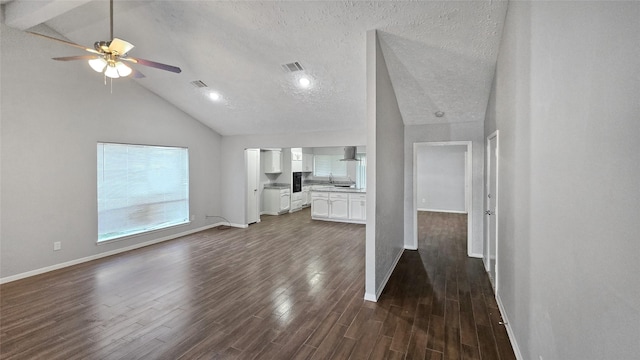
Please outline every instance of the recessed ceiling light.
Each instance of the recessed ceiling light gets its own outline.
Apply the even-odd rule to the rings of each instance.
[[[215,92],[210,92],[209,94],[209,98],[214,101],[217,101],[221,99],[221,95],[219,93]]]
[[[435,116],[438,117],[442,117],[446,114],[445,113],[441,111],[437,111],[436,113],[435,111]]]
[[[304,88],[306,88],[310,86],[311,82],[308,78],[304,77],[301,77],[298,81],[299,85]]]

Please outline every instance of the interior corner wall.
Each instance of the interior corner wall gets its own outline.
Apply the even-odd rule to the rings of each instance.
[[[319,147],[334,146],[338,147],[351,146],[361,146],[366,144],[366,133],[364,129],[356,129],[331,132],[319,132],[284,134],[272,134],[223,136],[221,143],[221,167],[220,171],[221,181],[221,187],[222,215],[234,226],[246,226],[246,172],[244,158],[244,150],[248,148],[276,148]]]
[[[638,280],[640,245],[640,152],[637,147],[640,136],[640,2],[510,2],[498,59],[495,82],[488,108],[485,135],[499,129],[499,160],[498,297],[513,335],[512,339],[523,359],[633,359],[640,354],[640,284]]]
[[[417,206],[418,210],[427,211],[445,212],[466,213],[466,158],[467,146],[461,145],[453,145],[451,146],[422,146],[417,149],[416,160],[416,186]]]
[[[404,249],[403,223],[404,217],[403,196],[404,171],[403,167],[404,149],[404,125],[385,60],[375,31],[368,31],[367,36],[367,100],[368,104],[367,163],[367,189],[366,272],[365,297],[370,300],[378,298]]]
[[[483,224],[484,176],[484,122],[475,122],[460,122],[445,124],[419,125],[409,125],[405,127],[404,144],[404,212],[409,215],[404,217],[404,246],[408,248],[415,248],[415,232],[414,213],[414,203],[413,144],[423,142],[472,141],[472,182],[471,186],[472,196],[470,207],[472,215],[471,235],[472,239],[472,256],[481,256],[483,249],[484,228]]]
[[[84,62],[53,62],[50,57],[68,49],[56,44],[3,25],[0,57],[1,65],[1,189],[0,278],[6,281],[78,261],[191,231],[212,225],[205,215],[220,212],[220,135],[129,79],[114,80],[112,94],[109,85]],[[114,242],[97,245],[97,146],[98,141],[189,147],[190,212],[195,218],[190,224]],[[54,252],[52,243],[60,241],[63,249]]]

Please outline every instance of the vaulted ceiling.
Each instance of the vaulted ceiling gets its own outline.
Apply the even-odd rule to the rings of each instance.
[[[386,1],[382,2],[358,1],[140,1],[116,0],[114,7],[114,36],[128,41],[136,45],[129,55],[182,67],[182,74],[176,74],[141,66],[135,67],[147,76],[142,79],[118,79],[113,81],[136,81],[141,85],[223,135],[270,133],[292,133],[364,129],[366,121],[366,32],[376,28],[405,124],[483,121],[489,95],[507,3],[503,1],[428,1],[420,2]],[[109,40],[109,3],[105,0],[2,0],[7,25],[63,38],[92,48],[94,41]],[[83,54],[81,50],[60,44],[58,52],[36,53],[44,58]],[[295,72],[284,72],[282,64],[298,62],[304,70]],[[302,88],[297,81],[302,75],[312,80],[309,88]],[[84,61],[63,63],[70,67],[89,67]],[[212,91],[219,92],[221,99],[213,102],[207,94]],[[208,88],[196,88],[190,82],[201,80]],[[95,73],[96,81],[103,81],[101,74]],[[445,113],[441,118],[434,114],[439,111]]]

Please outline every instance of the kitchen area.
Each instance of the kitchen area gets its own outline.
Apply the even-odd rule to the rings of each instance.
[[[347,146],[343,147],[287,148],[271,148],[259,149],[259,161],[248,161],[249,184],[248,189],[248,208],[257,206],[256,214],[277,216],[310,208],[310,215],[313,220],[331,221],[362,224],[366,223],[366,150],[364,146]]]

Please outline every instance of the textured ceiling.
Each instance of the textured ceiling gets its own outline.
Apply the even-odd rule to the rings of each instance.
[[[115,1],[114,35],[136,45],[129,55],[175,65],[184,69],[180,75],[137,66],[148,77],[135,81],[223,135],[270,133],[287,133],[355,129],[364,129],[366,121],[366,89],[365,68],[366,30],[378,29],[383,50],[403,117],[406,124],[477,121],[483,120],[492,80],[507,2],[500,1],[439,1],[417,2],[313,1],[259,2],[211,1]],[[90,46],[97,40],[109,40],[108,1],[94,0],[48,20],[45,24],[73,42]],[[295,81],[302,73],[285,73],[280,65],[298,60],[305,69],[304,74],[313,80],[310,89],[300,89]],[[214,102],[189,83],[199,79],[222,95],[222,101]],[[53,57],[79,54],[77,49],[60,45],[60,52],[41,55]],[[68,62],[66,66],[89,66],[83,63]],[[435,117],[434,111],[444,111],[445,117]],[[103,81],[97,73],[95,81]],[[40,32],[48,29],[36,26]]]

